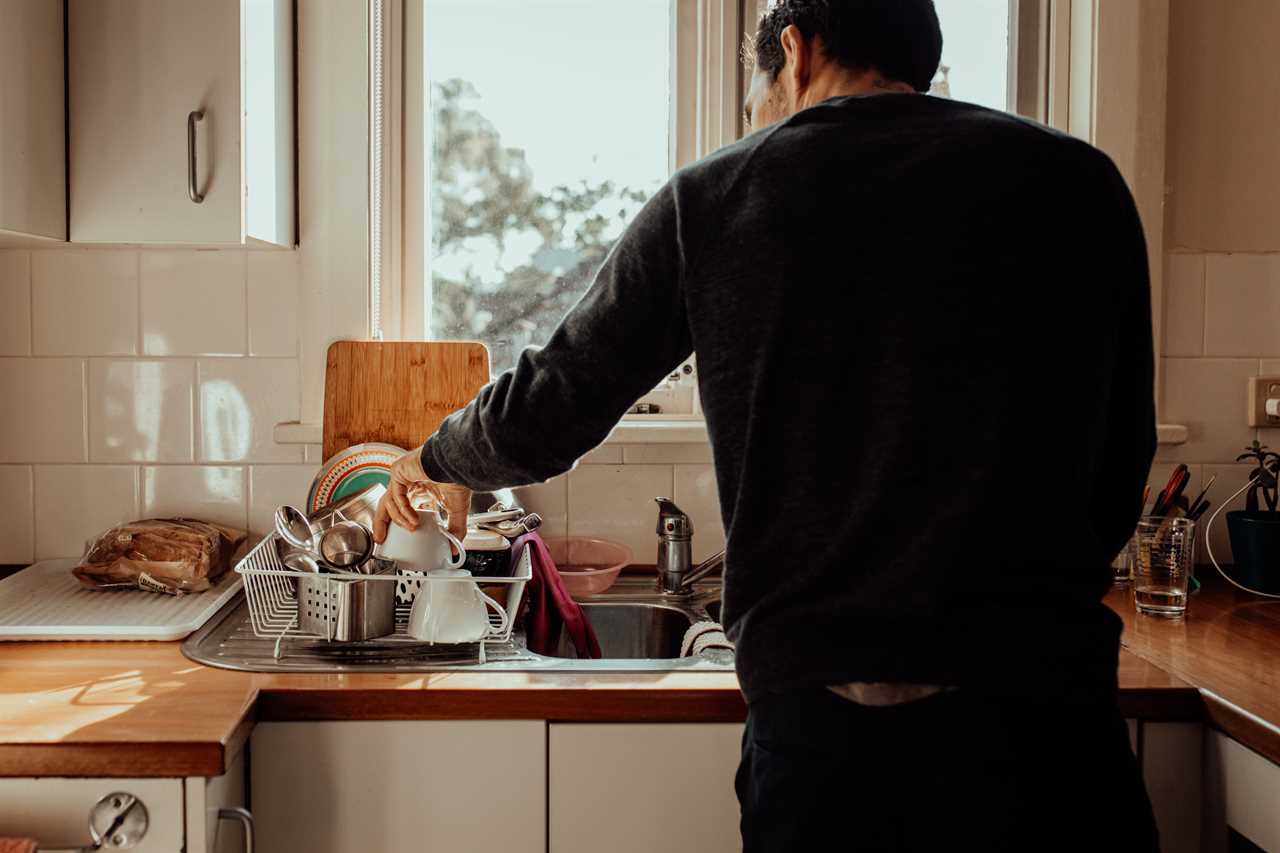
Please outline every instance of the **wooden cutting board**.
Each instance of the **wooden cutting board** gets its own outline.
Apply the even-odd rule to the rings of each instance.
[[[369,442],[386,442],[409,450],[420,445],[435,431],[446,416],[466,406],[489,380],[489,357],[485,345],[475,342],[375,342],[337,341],[328,348],[326,368],[323,427],[323,455],[326,460],[349,446]]]

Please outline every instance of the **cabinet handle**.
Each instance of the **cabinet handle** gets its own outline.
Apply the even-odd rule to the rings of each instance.
[[[205,196],[197,190],[197,160],[196,147],[197,131],[196,124],[204,118],[203,110],[189,112],[187,120],[188,156],[188,193],[190,200],[194,203],[199,204],[203,202]]]
[[[253,853],[254,847],[254,823],[252,815],[249,811],[243,808],[219,809],[218,820],[235,820],[241,823],[244,834],[244,853]]]

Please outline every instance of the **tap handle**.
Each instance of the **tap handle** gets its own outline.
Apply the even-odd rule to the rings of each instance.
[[[656,531],[659,536],[671,539],[690,539],[693,533],[691,521],[688,516],[669,498],[656,496],[655,500],[659,507],[659,512]]]

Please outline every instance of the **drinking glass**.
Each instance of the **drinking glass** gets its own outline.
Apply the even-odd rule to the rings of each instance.
[[[1184,518],[1149,516],[1139,520],[1135,539],[1134,558],[1132,562],[1132,587],[1137,612],[1173,618],[1185,616],[1189,581],[1192,568],[1195,522]]]
[[[1116,555],[1111,564],[1113,572],[1113,583],[1118,584],[1128,584],[1132,577],[1132,569],[1137,536],[1136,528],[1134,533],[1121,551]]]

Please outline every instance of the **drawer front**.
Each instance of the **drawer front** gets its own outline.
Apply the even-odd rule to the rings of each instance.
[[[550,853],[650,853],[735,853],[743,848],[739,829],[740,809],[732,783],[741,757],[742,724],[698,723],[663,723],[657,724],[587,723],[549,725],[549,826]]]
[[[183,781],[178,779],[110,779],[22,778],[0,778],[0,836],[32,837],[43,847],[76,847],[90,844],[88,814],[99,798],[114,792],[131,793],[141,800],[147,811],[149,823],[145,836],[134,850],[138,853],[175,853],[184,847]]]

